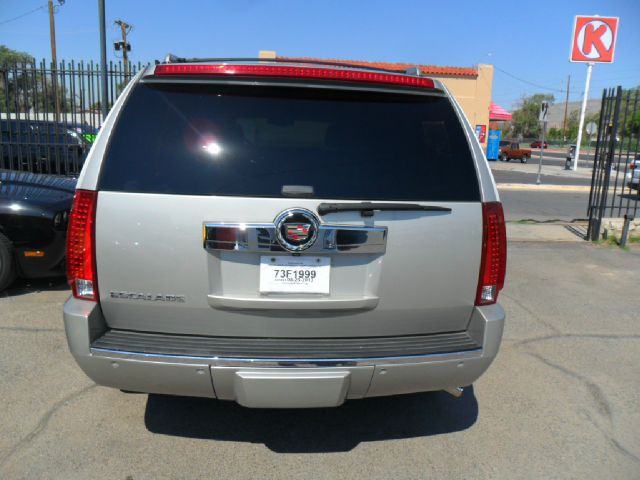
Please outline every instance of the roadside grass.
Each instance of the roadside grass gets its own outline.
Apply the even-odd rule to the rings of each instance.
[[[627,239],[627,244],[624,248],[620,246],[620,238],[616,235],[609,235],[606,239],[602,239],[592,242],[597,245],[614,246],[619,247],[627,252],[629,249],[629,244],[636,244],[640,246],[640,235],[629,235]]]

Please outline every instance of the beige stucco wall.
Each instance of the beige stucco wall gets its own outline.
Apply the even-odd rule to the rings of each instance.
[[[476,124],[486,125],[488,136],[490,102],[492,97],[493,65],[483,64],[477,65],[478,75],[476,78],[468,77],[454,77],[430,75],[432,78],[436,78],[442,81],[455,97],[463,109],[471,125],[475,129]],[[482,146],[486,146],[486,142]]]

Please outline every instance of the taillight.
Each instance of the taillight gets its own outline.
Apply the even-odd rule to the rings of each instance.
[[[159,76],[188,75],[203,75],[216,76],[223,75],[275,77],[302,78],[311,78],[327,80],[337,80],[373,83],[381,83],[428,88],[434,88],[434,82],[430,78],[396,74],[374,72],[363,70],[357,70],[334,68],[322,68],[268,65],[202,64],[162,64],[155,67],[154,75]]]
[[[480,272],[475,305],[479,306],[492,304],[496,303],[499,291],[503,288],[505,279],[507,247],[506,232],[502,204],[498,202],[482,203],[483,220],[482,258],[480,268]]]
[[[97,197],[97,192],[78,189],[74,196],[67,234],[66,262],[67,268],[67,278],[75,298],[98,301],[97,281],[95,255],[95,220]]]

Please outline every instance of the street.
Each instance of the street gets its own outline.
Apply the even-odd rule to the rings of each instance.
[[[499,188],[499,193],[505,209],[505,219],[509,222],[525,220],[544,221],[559,221],[568,222],[587,219],[587,209],[589,193],[585,192],[564,191],[560,190],[556,191],[542,190],[538,191],[524,190],[512,190]]]
[[[586,169],[580,169],[576,172],[568,171],[544,161],[541,179],[541,185],[536,185],[538,165],[533,159],[530,163],[524,164],[517,162],[488,162],[491,168],[498,187],[500,196],[505,210],[505,219],[509,222],[515,222],[523,220],[572,222],[573,220],[586,219],[591,179],[591,172]]]
[[[543,155],[543,160],[550,165],[556,165],[564,167],[566,158],[566,149],[557,148],[553,151],[549,151],[545,149]],[[591,147],[592,148],[585,148],[581,149],[579,163],[579,167],[591,168],[594,155],[595,141]],[[532,149],[531,161],[536,161],[539,157],[540,149]]]
[[[442,392],[352,401],[336,409],[306,410],[249,410],[232,403],[211,400],[125,393],[94,385],[77,367],[66,347],[60,308],[69,293],[64,282],[20,284],[1,296],[0,394],[5,405],[0,414],[0,478],[93,478],[386,478],[637,478],[640,471],[640,396],[637,387],[640,381],[640,325],[628,299],[636,297],[640,275],[640,253],[580,243],[510,243],[506,288],[500,296],[508,317],[501,353],[487,373],[458,400]]]

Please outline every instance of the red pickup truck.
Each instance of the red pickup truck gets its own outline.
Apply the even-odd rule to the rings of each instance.
[[[499,157],[501,161],[509,161],[512,159],[519,159],[522,163],[526,163],[531,157],[531,150],[529,149],[520,148],[519,143],[505,141],[500,143],[500,155]]]

